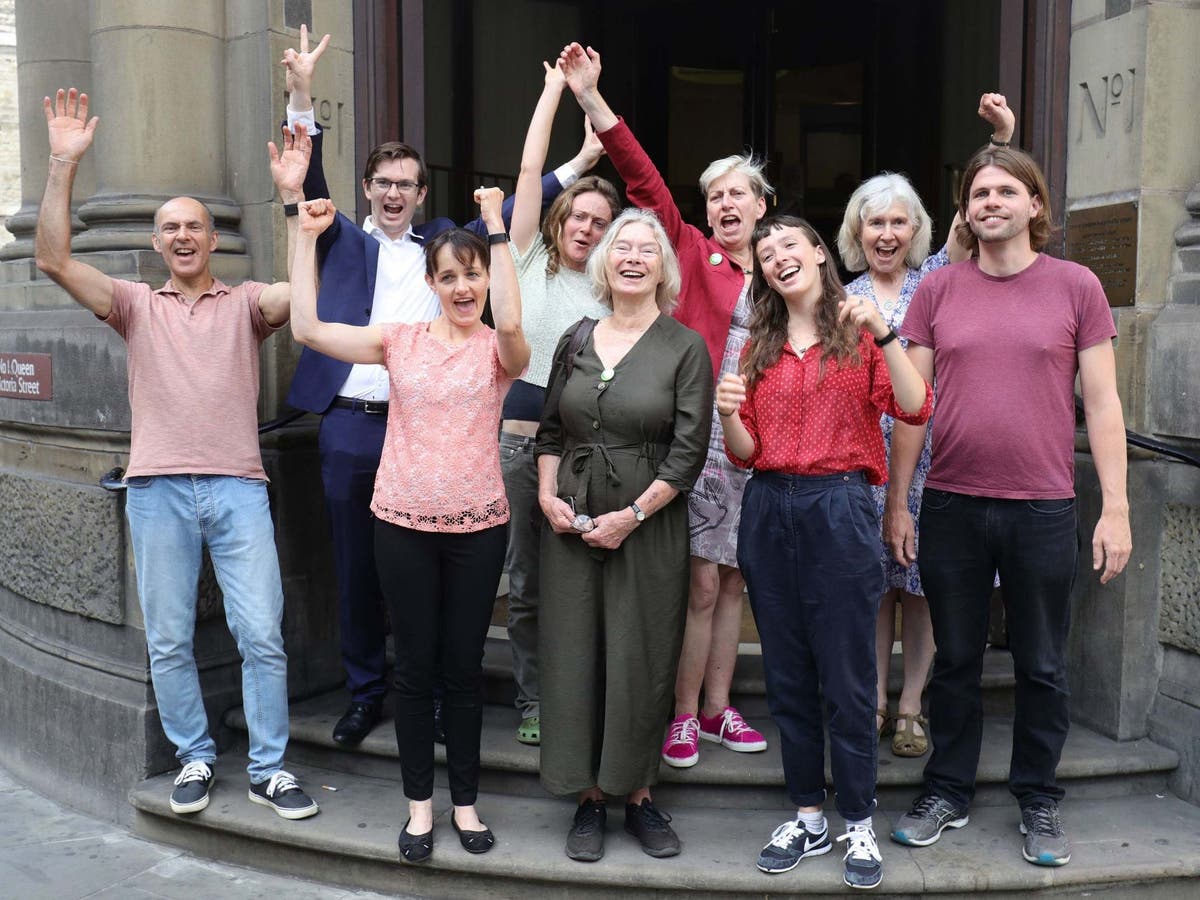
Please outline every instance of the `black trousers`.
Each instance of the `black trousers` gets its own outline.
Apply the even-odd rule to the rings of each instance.
[[[1066,656],[1070,614],[1070,597],[1077,569],[1079,543],[1075,499],[1011,500],[963,495],[925,487],[920,518],[920,565],[922,582],[929,603],[936,648],[932,678],[928,689],[932,754],[925,768],[926,788],[965,808],[973,798],[982,738],[981,674],[989,620],[989,601],[996,571],[1000,574],[1016,683],[1009,789],[1023,808],[1040,801],[1058,801],[1064,795],[1054,776],[1069,728],[1069,698]]]
[[[504,524],[472,533],[446,533],[415,531],[377,520],[375,528],[375,557],[393,628],[396,657],[394,673],[395,723],[405,797],[418,801],[431,799],[434,779],[433,705],[435,664],[440,663],[444,689],[443,710],[449,783],[453,805],[473,805],[477,794],[482,708],[482,656],[506,549],[506,530]]]

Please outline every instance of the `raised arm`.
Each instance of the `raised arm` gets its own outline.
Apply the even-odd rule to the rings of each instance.
[[[568,84],[584,112],[597,132],[604,132],[616,125],[619,119],[598,91],[598,82],[601,69],[600,55],[590,47],[585,49],[576,41],[565,47],[561,54],[559,63]]]
[[[287,124],[294,130],[297,125],[303,123],[313,141],[313,148],[303,185],[304,196],[310,199],[330,197],[330,193],[323,170],[321,129],[316,124],[312,101],[311,86],[316,65],[330,42],[330,35],[326,34],[315,48],[310,50],[307,25],[300,25],[300,49],[287,48],[281,61],[286,71],[285,82],[288,95]],[[331,233],[325,236],[325,241],[330,240]]]
[[[67,291],[75,300],[101,318],[106,318],[112,310],[113,281],[102,272],[71,257],[70,199],[78,164],[92,143],[98,122],[98,117],[88,118],[89,101],[87,95],[72,88],[68,91],[58,89],[53,104],[50,97],[44,97],[43,104],[48,126],[50,152],[47,184],[39,211],[35,243],[35,262],[39,269]]]
[[[525,140],[511,218],[510,237],[518,252],[524,256],[538,235],[543,201],[542,174],[554,120],[565,83],[560,63],[551,66],[543,61],[545,71],[544,86],[530,121]]]
[[[490,285],[490,298],[498,344],[498,352],[501,364],[509,376],[515,378],[524,370],[529,361],[530,349],[521,327],[521,302],[515,267],[507,241],[491,246]],[[503,195],[499,188],[479,188],[473,196],[481,209],[481,219],[488,225],[488,234],[504,234],[504,225],[501,210]]]
[[[297,204],[304,199],[303,185],[311,153],[311,143],[303,123],[297,123],[294,132],[285,126],[282,130],[282,151],[272,142],[268,142],[271,174],[279,192],[281,201],[285,206]],[[266,289],[260,294],[259,307],[269,324],[282,325],[289,318],[290,304],[290,282],[277,282]],[[284,212],[287,232],[287,272],[292,272],[298,228],[298,215],[288,215]]]
[[[1011,141],[1015,132],[1015,115],[1008,105],[1004,95],[997,93],[984,93],[979,100],[978,115],[992,126],[991,142],[1002,145],[1007,144]],[[950,262],[959,262],[968,258],[971,253],[958,241],[958,227],[962,221],[960,211],[956,211],[955,215],[951,223],[945,246]]]
[[[317,315],[317,278],[316,251],[317,237],[333,223],[336,211],[330,200],[322,198],[301,203],[299,207],[299,227],[291,277],[291,330],[296,341],[328,356],[350,363],[381,364],[385,362],[381,328],[377,325],[359,326],[322,322]]]

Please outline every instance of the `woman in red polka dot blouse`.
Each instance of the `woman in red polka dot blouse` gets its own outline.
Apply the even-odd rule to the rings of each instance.
[[[771,873],[791,870],[803,857],[828,852],[831,845],[821,806],[825,798],[824,749],[820,688],[829,710],[830,750],[837,809],[847,823],[845,884],[871,888],[881,881],[881,861],[872,827],[876,773],[874,628],[882,582],[878,515],[869,486],[886,481],[887,464],[879,422],[881,411],[914,425],[928,421],[933,393],[909,361],[875,305],[845,294],[823,241],[804,220],[781,215],[763,221],[754,231],[754,311],[739,374],[725,374],[717,386],[717,404],[729,458],[737,465],[754,470],[743,499],[737,554],[761,639],[768,705],[779,729],[787,790],[799,809],[797,818],[778,827],[758,858],[759,869]]]

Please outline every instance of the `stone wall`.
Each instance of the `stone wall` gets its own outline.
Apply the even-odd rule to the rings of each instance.
[[[1200,145],[1185,113],[1200,93],[1200,2],[1073,0],[1067,164],[1067,212],[1131,202],[1136,206],[1136,266],[1133,304],[1114,310],[1119,333],[1117,352],[1119,388],[1129,429],[1171,440],[1200,456],[1200,420],[1195,399],[1200,393],[1200,212]],[[1128,480],[1135,551],[1125,575],[1102,587],[1090,567],[1090,539],[1101,504],[1090,456],[1079,457],[1078,476],[1083,547],[1073,618],[1071,654],[1074,716],[1115,738],[1132,739],[1148,734],[1179,751],[1183,762],[1172,783],[1181,796],[1200,802],[1200,620],[1197,616],[1197,561],[1200,557],[1200,469],[1152,455],[1132,455]]]
[[[19,131],[17,97],[17,76],[15,10],[15,0],[0,0],[0,246],[13,239],[4,224],[8,216],[18,208],[20,199],[20,176]]]
[[[0,0],[0,37],[15,24],[19,92],[8,94],[0,78],[0,152],[8,165],[18,136],[23,167],[0,172],[0,184],[20,198],[20,209],[8,220],[15,239],[0,249],[0,351],[49,354],[54,392],[50,400],[0,399],[0,662],[0,756],[9,769],[37,789],[97,815],[125,820],[133,813],[122,800],[134,781],[177,765],[159,723],[149,673],[136,580],[124,519],[123,496],[100,489],[99,476],[127,460],[130,423],[124,345],[118,336],[37,271],[30,260],[37,204],[44,186],[47,144],[41,97],[67,85],[87,91],[101,122],[94,145],[80,166],[75,188],[73,254],[112,276],[161,284],[167,276],[161,258],[149,247],[154,208],[182,192],[203,197],[216,212],[220,237],[213,270],[224,281],[286,278],[286,231],[267,165],[266,141],[277,137],[284,104],[283,49],[298,42],[298,25],[309,18],[338,37],[317,82],[321,97],[336,96],[345,106],[325,155],[330,180],[352,204],[354,162],[352,17],[350,5],[332,0],[267,5],[202,1],[183,6],[146,0],[94,5],[62,0]],[[309,419],[264,437],[263,448],[285,592],[284,638],[289,657],[289,690],[297,697],[328,689],[341,681],[329,551],[315,445],[315,424]],[[220,593],[208,570],[201,576],[195,653],[214,734],[223,750],[233,737],[220,724],[224,711],[240,703],[240,660],[223,619]],[[278,416],[297,353],[286,330],[263,345],[260,419]],[[19,107],[19,129],[3,119],[8,99]],[[178,76],[178,60],[187,60],[190,77]]]

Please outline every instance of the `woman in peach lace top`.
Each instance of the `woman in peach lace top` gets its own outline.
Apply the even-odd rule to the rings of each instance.
[[[410,863],[428,860],[433,847],[433,669],[438,658],[445,686],[444,715],[453,826],[468,852],[485,853],[495,840],[475,811],[482,715],[482,653],[505,552],[505,526],[509,518],[495,437],[505,392],[529,362],[529,347],[522,333],[519,290],[501,216],[502,193],[495,188],[476,191],[492,249],[474,234],[457,228],[438,235],[426,247],[426,279],[441,303],[441,315],[429,323],[356,326],[321,322],[316,314],[315,239],[333,220],[334,208],[327,199],[303,203],[292,281],[292,332],[297,341],[339,360],[386,365],[391,391],[386,435],[371,508],[376,517],[375,554],[396,642],[395,719],[404,791],[409,801],[409,819],[399,837],[401,857]],[[490,285],[495,331],[480,322]]]

